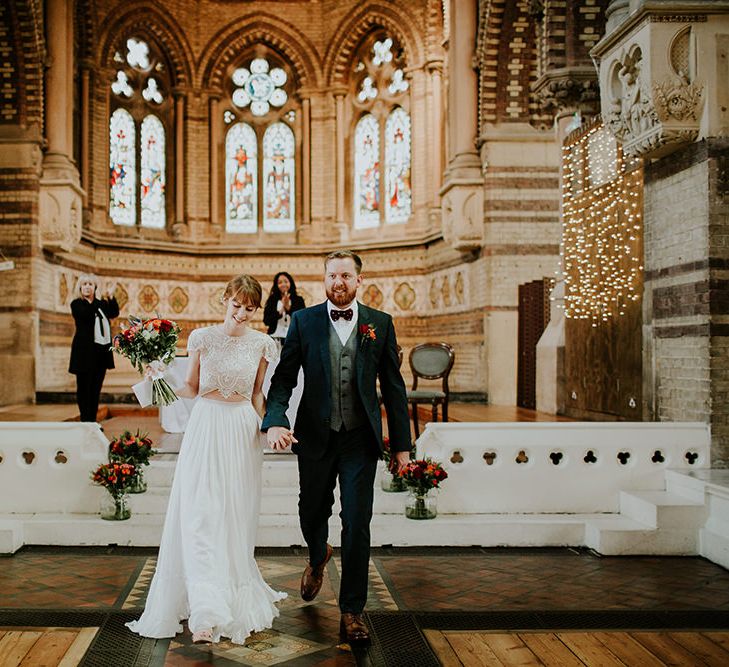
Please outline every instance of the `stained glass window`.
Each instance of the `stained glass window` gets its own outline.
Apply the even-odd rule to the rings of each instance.
[[[110,121],[110,217],[115,224],[124,225],[134,225],[136,221],[136,165],[135,142],[135,125],[132,117],[125,109],[117,109],[112,115]]]
[[[380,216],[380,205],[379,142],[379,130],[377,121],[373,115],[367,114],[360,119],[355,129],[354,173],[355,185],[354,190],[355,217],[354,228],[365,228],[378,225]]]
[[[168,70],[158,49],[144,40],[130,37],[124,39],[114,56],[115,79],[110,83],[112,108],[110,120],[110,218],[114,224],[134,226],[138,224],[145,228],[164,229],[167,221],[167,194],[166,161],[167,137],[173,122],[173,108],[169,94],[172,84]]]
[[[385,221],[389,223],[406,222],[412,212],[411,173],[411,147],[410,116],[404,109],[398,107],[389,114],[385,128],[385,172],[386,194]]]
[[[278,122],[268,127],[263,137],[263,178],[264,212],[263,225],[264,231],[277,232],[293,231],[295,227],[295,142],[293,132],[286,123]]]
[[[263,116],[269,112],[271,106],[280,107],[284,105],[288,98],[287,93],[282,89],[288,78],[286,72],[280,68],[271,68],[267,60],[263,58],[256,58],[250,63],[248,68],[242,67],[235,70],[232,75],[232,83],[237,87],[232,93],[232,103],[241,109],[250,106],[251,113],[255,116]]]
[[[228,130],[225,145],[226,167],[226,231],[236,233],[256,233],[257,226],[257,142],[254,130],[247,123],[237,123]]]
[[[164,228],[165,224],[165,131],[162,123],[155,115],[148,115],[143,121],[141,127],[141,176],[140,187],[141,209],[141,223],[143,227]]]

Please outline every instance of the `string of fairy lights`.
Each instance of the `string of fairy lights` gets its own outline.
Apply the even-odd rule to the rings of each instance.
[[[597,124],[572,143],[563,147],[563,228],[560,252],[565,291],[564,304],[565,316],[569,318],[591,320],[593,328],[624,314],[629,304],[641,298],[643,269],[642,250],[642,172],[639,159],[623,156],[612,134],[601,124]]]

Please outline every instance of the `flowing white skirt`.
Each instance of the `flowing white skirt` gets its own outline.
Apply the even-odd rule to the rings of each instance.
[[[259,514],[263,455],[260,440],[260,419],[250,403],[230,403],[201,398],[195,403],[182,443],[165,520],[156,571],[151,584],[144,612],[139,620],[126,625],[144,637],[169,638],[182,631],[181,620],[188,619],[189,629],[194,632],[212,628],[215,642],[224,636],[241,645],[251,633],[269,628],[279,613],[274,603],[286,597],[286,593],[276,592],[265,583],[254,559],[255,540]]]

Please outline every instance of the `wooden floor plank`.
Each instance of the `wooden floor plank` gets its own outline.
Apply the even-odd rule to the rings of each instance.
[[[34,645],[41,637],[43,633],[38,631],[32,632],[12,631],[8,631],[0,641],[0,664],[3,667],[17,667]]]
[[[704,667],[706,663],[693,654],[680,644],[676,642],[665,632],[632,632],[629,634],[666,665],[669,667],[685,667],[690,664],[693,667]]]
[[[463,663],[458,658],[443,632],[426,628],[423,632],[428,642],[438,658],[443,667],[462,667]]]
[[[641,644],[633,638],[626,632],[597,632],[593,635],[606,646],[609,651],[627,665],[640,665],[640,667],[666,667],[664,663]]]
[[[483,640],[502,663],[510,667],[531,667],[537,665],[542,665],[541,661],[537,658],[531,650],[521,639],[518,634],[510,633],[484,633],[482,636]]]
[[[487,633],[457,632],[448,632],[444,634],[458,658],[465,667],[509,667],[503,664],[493,652],[487,644],[483,642],[480,636]]]
[[[668,634],[672,639],[685,648],[694,655],[698,657],[711,667],[727,667],[729,664],[729,656],[725,650],[709,639],[696,632],[669,632]]]
[[[76,637],[78,631],[65,629],[61,631],[44,632],[42,636],[38,639],[20,663],[20,667],[56,667],[64,656]]]
[[[541,661],[547,667],[582,667],[584,664],[554,633],[540,633],[523,632],[518,635],[520,638]]]
[[[625,667],[625,664],[608,650],[602,642],[594,636],[594,633],[582,632],[559,632],[555,634],[583,663],[589,667]]]
[[[81,660],[88,650],[90,645],[97,633],[99,629],[98,627],[89,627],[85,628],[81,628],[57,667],[77,667]]]
[[[707,632],[700,633],[705,637],[709,639],[729,653],[729,632]],[[727,664],[729,664],[729,660],[727,660]]]

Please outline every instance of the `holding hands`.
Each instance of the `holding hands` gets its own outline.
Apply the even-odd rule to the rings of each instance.
[[[294,435],[292,430],[281,426],[275,426],[268,429],[267,434],[267,441],[270,448],[275,451],[284,451],[290,447],[293,444],[298,442]]]

